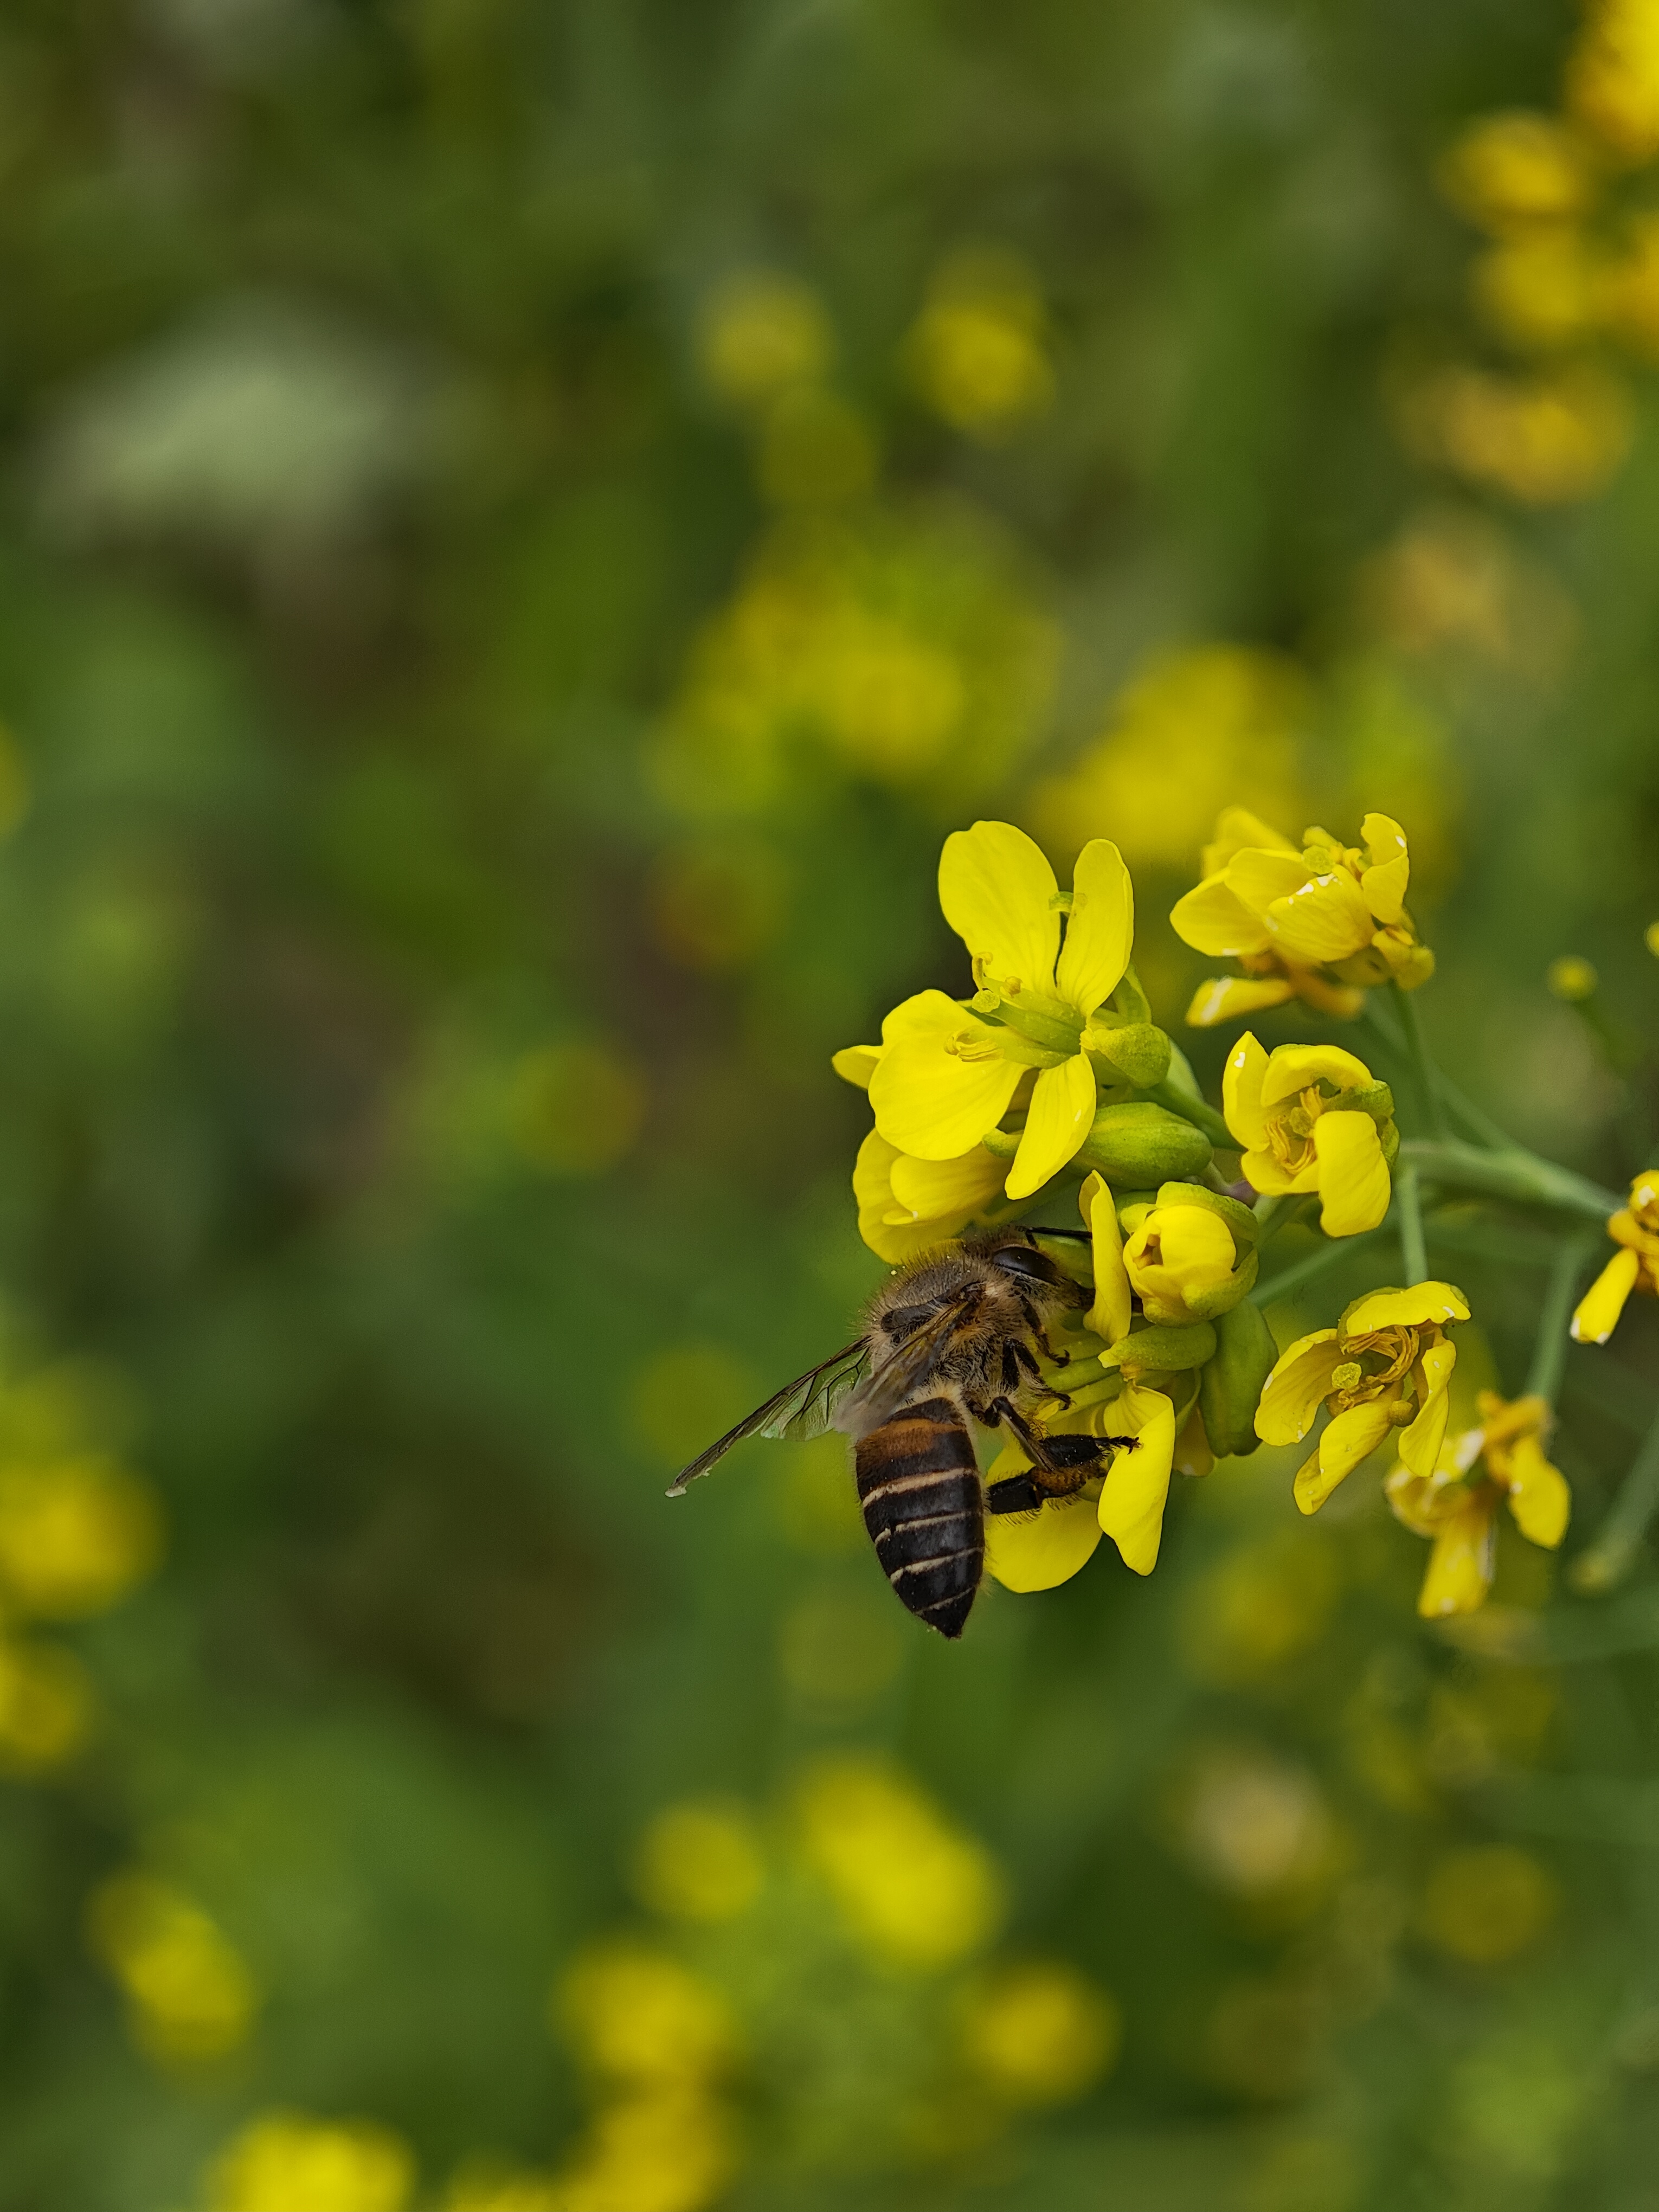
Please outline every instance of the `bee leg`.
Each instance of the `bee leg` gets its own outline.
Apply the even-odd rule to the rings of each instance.
[[[1030,1480],[1045,1495],[1059,1497],[1076,1492],[1097,1471],[1104,1448],[1100,1440],[1089,1437],[1045,1437],[1036,1431],[1006,1397],[998,1397],[987,1409],[994,1419],[1008,1428],[1034,1462]]]
[[[1009,1347],[1014,1360],[1025,1376],[1043,1389],[1042,1374],[1036,1358],[1028,1345],[1016,1340]],[[1049,1391],[1048,1395],[1051,1395],[1063,1410],[1070,1407],[1070,1396],[1064,1393]],[[1043,1340],[1045,1352],[1052,1358],[1055,1356],[1048,1350],[1046,1337]]]

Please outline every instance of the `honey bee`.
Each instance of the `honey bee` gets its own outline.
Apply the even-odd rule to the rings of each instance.
[[[871,1303],[860,1336],[775,1395],[684,1468],[667,1494],[678,1497],[737,1443],[753,1436],[801,1440],[836,1428],[853,1439],[854,1474],[866,1525],[891,1586],[905,1607],[949,1639],[959,1638],[983,1577],[985,1514],[1032,1510],[1046,1498],[1074,1493],[1127,1438],[1043,1435],[1021,1411],[1020,1400],[1046,1395],[1036,1354],[1054,1358],[1047,1326],[1064,1310],[1085,1306],[1088,1294],[1039,1246],[1037,1237],[1071,1238],[1076,1232],[1010,1228],[981,1234],[923,1255],[896,1270]],[[1032,1461],[1029,1473],[988,1486],[981,1479],[968,1422],[1008,1430]]]

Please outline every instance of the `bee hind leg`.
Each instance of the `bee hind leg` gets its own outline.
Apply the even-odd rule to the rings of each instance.
[[[1106,1448],[1099,1439],[1084,1436],[1044,1437],[1036,1431],[1006,1397],[998,1397],[986,1409],[994,1422],[1006,1426],[1034,1462],[1030,1480],[1046,1496],[1057,1497],[1074,1493],[1097,1472]]]

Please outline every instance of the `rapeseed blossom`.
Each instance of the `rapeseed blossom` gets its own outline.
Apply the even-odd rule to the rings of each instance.
[[[1364,849],[1351,848],[1317,826],[1305,830],[1300,848],[1243,807],[1228,807],[1202,855],[1202,881],[1172,909],[1170,923],[1186,943],[1212,957],[1237,958],[1244,972],[1241,977],[1212,979],[1200,986],[1188,1011],[1188,1023],[1200,1027],[1302,999],[1319,1012],[1342,1018],[1358,1013],[1364,1003],[1364,988],[1393,981],[1413,989],[1433,975],[1434,956],[1421,942],[1403,902],[1411,874],[1407,840],[1399,824],[1384,814],[1368,813],[1362,824]]]
[[[1448,1419],[1448,1391],[1457,1353],[1445,1329],[1470,1317],[1462,1291],[1445,1282],[1430,1281],[1409,1288],[1374,1290],[1346,1308],[1337,1327],[1314,1331],[1295,1341],[1278,1360],[1263,1389],[1255,1425],[1263,1443],[1285,1446],[1305,1437],[1323,1404],[1332,1416],[1316,1449],[1294,1480],[1297,1504],[1311,1515],[1394,1429],[1400,1429],[1400,1457],[1410,1473],[1427,1478],[1437,1466]]]
[[[1062,896],[1049,863],[1030,838],[1007,823],[982,822],[947,839],[939,869],[939,899],[946,919],[968,946],[976,991],[971,1001],[959,1003],[937,989],[916,994],[885,1018],[880,1047],[855,1048],[836,1059],[843,1074],[855,1058],[866,1066],[878,1134],[899,1154],[932,1163],[963,1163],[1018,1102],[1026,1115],[1003,1188],[1010,1200],[1029,1198],[1073,1159],[1090,1133],[1103,1084],[1117,1091],[1160,1083],[1169,1068],[1169,1041],[1146,1021],[1138,988],[1131,984],[1127,1011],[1110,1003],[1127,979],[1133,939],[1133,888],[1115,845],[1095,839],[1079,855],[1071,892]]]
[[[1389,1161],[1397,1147],[1391,1093],[1354,1054],[1335,1046],[1280,1046],[1270,1055],[1248,1031],[1229,1055],[1224,1079],[1224,1110],[1228,1127],[1243,1148],[1243,1173],[1257,1192],[1272,1196],[1317,1193],[1321,1201],[1321,1226],[1328,1237],[1350,1236],[1377,1226],[1386,1216],[1390,1199]]]
[[[1398,1520],[1434,1544],[1417,1608],[1427,1619],[1474,1612],[1484,1602],[1493,1576],[1496,1510],[1505,1501],[1518,1528],[1534,1543],[1549,1550],[1559,1547],[1570,1518],[1571,1494],[1565,1478],[1544,1454],[1552,1414],[1545,1399],[1531,1395],[1510,1402],[1484,1389],[1477,1395],[1480,1425],[1444,1443],[1431,1474],[1424,1474],[1401,1463],[1385,1478],[1385,1493]]]
[[[1570,1332],[1576,1341],[1606,1344],[1632,1292],[1659,1296],[1659,1169],[1650,1169],[1632,1182],[1627,1205],[1608,1218],[1607,1232],[1620,1247],[1579,1304],[1572,1317]]]

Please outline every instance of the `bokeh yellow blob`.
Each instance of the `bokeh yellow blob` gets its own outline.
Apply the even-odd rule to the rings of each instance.
[[[1079,1969],[1062,1960],[1028,1960],[1009,1966],[988,1977],[965,1997],[960,2022],[963,2050],[970,2067],[992,2089],[1012,2104],[1033,2106],[1065,2103],[1082,2094],[1111,2070],[1123,2037],[1121,2014],[1113,1998]]]
[[[725,2002],[713,1986],[667,1954],[639,1943],[620,1941],[597,1946],[579,1956],[562,1979],[555,1996],[556,2015],[579,2056],[600,2075],[628,2082],[679,2084],[702,2081],[725,2067],[735,2047],[735,2030]]]
[[[152,1491],[125,1469],[103,1456],[90,1455],[40,1463],[0,1464],[0,1593],[18,1610],[41,1617],[75,1618],[98,1613],[115,1604],[154,1569],[161,1549],[160,1517]]]
[[[798,1790],[795,1810],[803,1857],[828,1887],[852,1930],[879,1956],[896,1965],[925,1969],[945,1966],[979,1948],[995,1930],[1003,1910],[1003,1886],[999,1869],[984,1847],[949,1822],[923,1793],[895,1769],[867,1759],[827,1759],[808,1771]]]
[[[259,2116],[240,2131],[210,2172],[207,2190],[208,2212],[402,2212],[413,2191],[416,2165],[408,2147],[394,2131],[368,2119],[325,2120],[297,2112],[275,2111]]]
[[[817,381],[828,366],[834,345],[829,318],[819,296],[802,281],[775,271],[753,270],[735,274],[715,290],[704,307],[698,333],[700,361],[707,380],[726,398],[744,404],[765,400],[792,386]]]
[[[1457,1960],[1477,1965],[1496,1965],[1513,1957],[1537,1940],[1555,1916],[1559,1903],[1558,1886],[1547,1869],[1531,1855],[1514,1846],[1497,1844],[1457,1850],[1443,1856],[1431,1869],[1424,1892],[1419,1917],[1425,1933],[1438,1948]]]
[[[133,1871],[110,1879],[95,1893],[88,1906],[88,1926],[92,1946],[116,1977],[129,2002],[131,2024],[140,2047],[163,2062],[187,2063],[216,2059],[245,2043],[252,2029],[261,1996],[249,1967],[216,1923],[186,1893],[146,1873]]]
[[[765,1860],[755,1821],[744,1806],[732,1799],[709,1798],[686,1801],[667,1807],[651,1821],[641,1838],[635,1861],[635,1886],[644,1902],[666,1917],[715,1924],[739,1917],[757,1898],[765,1879]]]

